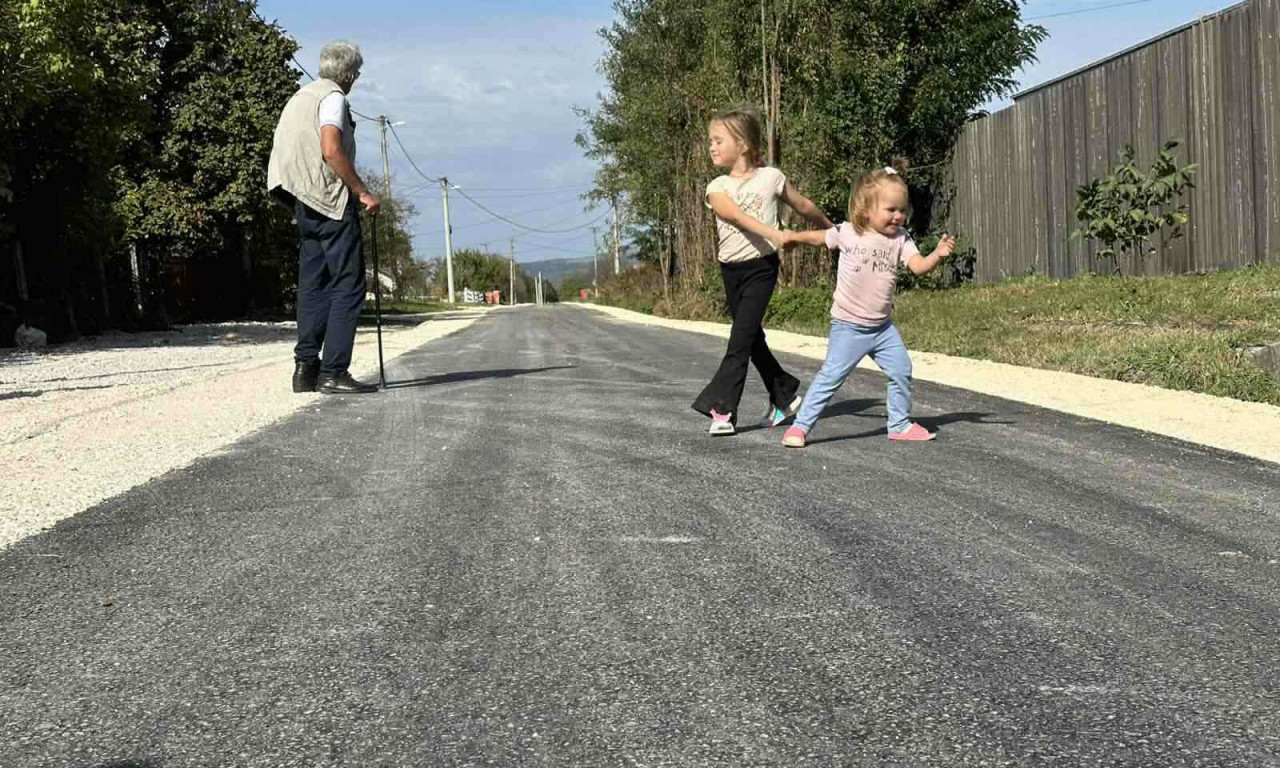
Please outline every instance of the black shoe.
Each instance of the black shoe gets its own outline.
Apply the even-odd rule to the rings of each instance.
[[[378,385],[360,383],[347,372],[335,375],[325,375],[320,377],[317,384],[317,391],[326,394],[370,393],[378,391]]]
[[[312,392],[316,391],[320,367],[320,361],[305,362],[296,361],[292,382],[293,393]]]

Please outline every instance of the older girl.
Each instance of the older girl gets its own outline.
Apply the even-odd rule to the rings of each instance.
[[[809,200],[799,193],[781,171],[761,163],[761,128],[758,116],[751,109],[718,112],[709,125],[709,149],[712,163],[729,171],[713,180],[706,188],[706,203],[715,213],[718,237],[718,256],[732,322],[727,349],[717,372],[692,405],[694,410],[711,417],[710,435],[733,435],[749,362],[755,365],[771,398],[761,422],[765,426],[775,426],[795,413],[800,404],[798,379],[785,371],[767,346],[762,322],[780,270],[776,246],[783,236],[778,227],[778,205],[781,201],[818,226],[831,227],[831,221]]]

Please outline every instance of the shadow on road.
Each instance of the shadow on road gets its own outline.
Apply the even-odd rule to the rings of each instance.
[[[85,351],[174,347],[237,346],[297,342],[296,325],[292,320],[278,318],[270,321],[239,321],[177,325],[168,330],[129,332],[113,330],[96,335],[85,336],[75,341],[52,345],[38,352],[19,349],[0,349],[0,365],[21,364],[43,357],[80,354]],[[478,314],[475,310],[382,316],[383,328],[402,329],[416,326],[424,322],[463,319],[474,317]],[[360,335],[373,332],[375,325],[374,315],[370,313],[359,316],[358,327]]]
[[[856,415],[882,402],[874,399],[851,399],[837,402],[829,405],[823,410],[822,418],[825,419],[836,416],[849,415]],[[748,433],[766,428],[757,423],[746,424],[735,429],[738,434]],[[787,426],[792,422],[786,422]]]
[[[1017,423],[1012,421],[994,421],[988,419],[995,414],[981,412],[957,412],[930,417],[917,417],[912,419],[931,432],[937,432],[940,427],[955,423],[961,423],[1008,425]],[[810,446],[818,444],[886,435],[887,430],[882,427],[877,429],[846,435],[838,435],[830,437],[808,440],[806,444]],[[844,403],[857,402],[877,404],[881,401],[844,401]],[[824,413],[824,417],[834,411],[834,407]]]
[[[424,322],[454,320],[475,318],[482,313],[474,311],[448,311],[444,312],[412,314],[383,314],[381,320],[383,328],[393,327],[398,328],[414,327]],[[361,330],[376,328],[376,316],[371,312],[359,315],[358,326]]]
[[[80,391],[110,389],[117,385],[101,385],[99,386],[65,387],[57,387],[44,390],[23,390],[11,392],[0,392],[0,401],[15,399],[30,398],[37,398],[42,396],[48,392],[57,392]]]
[[[488,379],[498,379],[539,373],[549,371],[576,368],[575,366],[552,366],[524,369],[497,369],[461,372],[439,374],[406,381],[388,382],[385,388],[390,389],[421,387]]]

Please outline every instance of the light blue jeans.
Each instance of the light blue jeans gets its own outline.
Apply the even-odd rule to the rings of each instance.
[[[887,396],[887,426],[890,433],[899,432],[908,428],[912,377],[912,365],[905,346],[895,325],[890,320],[878,327],[867,327],[833,319],[828,342],[828,350],[824,364],[808,389],[794,424],[807,433],[811,430],[825,407],[863,357],[869,355],[888,377]]]

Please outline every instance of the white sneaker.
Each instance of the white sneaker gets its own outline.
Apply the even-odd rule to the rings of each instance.
[[[803,400],[801,396],[797,395],[786,410],[777,407],[770,403],[760,422],[760,426],[766,428],[774,427],[779,425],[789,418],[793,417],[798,411],[802,404]]]
[[[732,413],[720,414],[713,409],[711,412],[712,421],[707,433],[716,436],[731,435],[735,434],[736,430],[734,425],[731,420]]]

